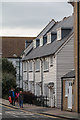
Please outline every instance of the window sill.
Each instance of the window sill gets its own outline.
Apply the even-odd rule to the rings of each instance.
[[[35,70],[35,72],[40,72],[40,70]]]
[[[49,72],[48,68],[47,70],[44,70],[44,72]]]
[[[28,71],[23,71],[26,72]]]
[[[32,72],[34,71],[30,71],[28,72]]]

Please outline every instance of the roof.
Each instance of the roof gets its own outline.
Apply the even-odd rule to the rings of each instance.
[[[62,77],[63,78],[75,78],[75,70],[73,70],[69,72]]]
[[[32,50],[28,55],[23,58],[23,60],[28,60],[32,59],[37,58],[48,56],[55,53],[66,41],[73,33],[73,16],[66,18],[62,21],[54,25],[54,27],[53,27],[51,32],[54,32],[52,31],[56,32],[56,28],[57,29],[60,27],[68,27],[72,28],[72,30],[67,36],[62,39],[63,40],[57,41],[55,38],[55,41],[50,44],[45,45],[47,44],[43,45],[45,46],[39,47],[38,47]]]
[[[62,28],[69,28],[73,27],[73,14],[72,16],[66,17],[64,17],[62,21],[59,22],[49,31],[56,32],[57,29],[61,27]]]
[[[2,57],[10,58],[14,58],[15,57],[14,54],[16,54],[16,56],[20,56],[25,48],[25,41],[28,40],[26,41],[31,43],[31,41],[35,38],[33,37],[2,37]]]
[[[54,26],[56,22],[55,22],[53,18],[48,24],[38,35],[36,39],[37,39],[41,36],[44,36],[49,30],[50,32],[50,29]]]

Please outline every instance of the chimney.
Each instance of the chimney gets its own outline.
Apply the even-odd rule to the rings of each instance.
[[[74,52],[75,66],[75,85],[74,83],[75,87],[75,96],[74,96],[75,110],[76,112],[80,112],[80,0],[76,0],[74,1],[69,1],[69,3],[71,3],[73,5],[74,9],[74,48],[75,54]]]

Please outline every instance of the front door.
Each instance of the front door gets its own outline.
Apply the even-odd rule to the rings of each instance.
[[[71,109],[72,109],[72,82],[70,80],[69,84],[68,93],[68,108]]]
[[[50,107],[54,107],[54,100],[53,89],[50,89],[50,93],[49,102]]]

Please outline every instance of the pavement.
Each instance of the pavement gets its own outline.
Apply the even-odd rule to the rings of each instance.
[[[61,110],[56,108],[52,108],[37,106],[28,104],[24,104],[24,106],[23,110],[24,110],[35,113],[40,113],[40,114],[52,116],[66,119],[75,120],[80,120],[80,113],[72,112],[65,111],[61,111]],[[16,103],[15,107],[14,105],[13,107],[10,103],[9,105],[9,101],[4,99],[1,100],[0,98],[0,103],[7,106],[12,107],[16,109],[19,109],[19,105]]]

